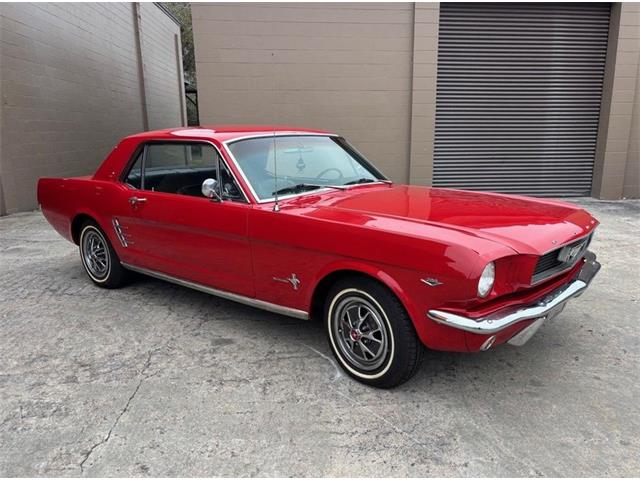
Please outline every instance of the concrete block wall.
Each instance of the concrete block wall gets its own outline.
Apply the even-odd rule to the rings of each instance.
[[[153,3],[140,3],[135,5],[138,10],[142,61],[144,75],[146,102],[150,129],[163,128],[169,126],[186,125],[186,111],[182,70],[181,48],[179,26],[176,31],[176,23]],[[166,101],[170,99],[175,101]]]
[[[412,3],[333,3],[328,6],[322,3],[240,4],[192,3],[192,12],[201,123],[279,123],[331,130],[343,134],[394,181],[409,181],[409,155],[412,88],[413,27],[414,7]]]
[[[160,128],[184,124],[181,64],[176,62],[176,50],[180,51],[179,26],[154,4],[143,4],[141,11],[141,29],[137,32],[136,7],[130,3],[97,4],[81,3],[2,3],[0,9],[0,215],[37,208],[35,192],[37,178],[45,176],[70,176],[91,174],[122,136],[152,128]],[[141,55],[147,75],[142,76]],[[137,39],[139,34],[143,41],[140,50]]]
[[[636,198],[640,196],[640,160],[638,150],[640,127],[638,103],[640,99],[640,3],[617,3],[612,6],[608,51],[603,90],[603,96],[594,169],[593,187],[592,192],[594,196],[605,199]]]
[[[410,172],[409,183],[423,185],[431,185],[433,178],[433,156],[435,127],[438,43],[439,3],[414,3],[414,27],[411,117],[411,139]]]
[[[192,8],[201,123],[288,123],[331,130],[345,135],[394,181],[432,185],[435,123],[439,3],[307,3],[303,4],[193,3]],[[640,197],[638,146],[639,116],[638,58],[640,50],[640,3],[612,3],[611,23],[592,190],[594,196],[603,198]]]
[[[636,64],[634,98],[631,113],[629,136],[627,150],[627,157],[623,188],[623,196],[627,198],[640,198],[640,57],[640,3],[624,4],[624,13],[621,17],[621,27],[624,27],[621,37],[626,39],[622,47],[628,50],[627,56],[633,65],[634,60]]]

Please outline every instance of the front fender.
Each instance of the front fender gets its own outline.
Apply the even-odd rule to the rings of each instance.
[[[427,347],[439,350],[458,351],[467,351],[464,334],[460,331],[444,326],[433,321],[426,316],[428,305],[437,304],[440,293],[431,291],[429,287],[420,280],[423,276],[418,271],[399,268],[394,266],[373,264],[357,260],[345,259],[333,262],[327,265],[318,272],[314,279],[313,288],[309,290],[307,299],[308,311],[311,311],[314,296],[321,282],[333,274],[344,272],[357,272],[378,280],[393,292],[402,304],[412,320],[415,330],[422,343]]]
[[[417,311],[409,295],[405,292],[400,284],[384,266],[373,265],[362,261],[345,259],[333,262],[327,265],[318,272],[313,280],[313,288],[308,292],[307,303],[310,307],[315,292],[322,280],[333,274],[341,272],[356,272],[364,274],[377,280],[389,288],[398,298],[412,318]]]

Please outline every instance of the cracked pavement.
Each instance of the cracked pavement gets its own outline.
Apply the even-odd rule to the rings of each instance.
[[[76,247],[59,237],[38,212],[0,217],[0,476],[631,476],[640,472],[640,336],[640,201],[607,202],[579,199],[602,223],[591,246],[604,267],[585,295],[569,303],[561,316],[545,325],[523,348],[503,347],[480,354],[428,353],[415,379],[391,391],[374,390],[351,380],[336,367],[320,325],[271,314],[143,276],[124,289],[108,291],[93,286],[82,269]]]

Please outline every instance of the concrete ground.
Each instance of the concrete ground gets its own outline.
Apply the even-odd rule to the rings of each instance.
[[[106,291],[93,286],[82,270],[76,247],[58,236],[38,212],[0,218],[0,476],[292,476],[628,476],[640,474],[640,201],[608,202],[578,200],[602,221],[592,246],[604,267],[588,292],[568,305],[561,317],[543,327],[522,349],[508,346],[480,354],[427,353],[424,365],[412,381],[389,392],[368,388],[346,377],[335,365],[320,326],[264,312],[145,277],[125,289]]]

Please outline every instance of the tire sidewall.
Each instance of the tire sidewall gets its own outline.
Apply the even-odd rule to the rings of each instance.
[[[93,282],[100,284],[106,284],[109,280],[111,276],[113,265],[113,255],[111,246],[103,232],[98,227],[92,223],[85,224],[81,231],[79,242],[80,246],[80,255],[83,266],[86,272]],[[94,276],[91,272],[86,262],[84,254],[84,238],[91,230],[101,237],[105,245],[107,251],[107,255],[109,258],[107,274],[101,279]]]
[[[396,344],[395,333],[392,324],[389,319],[386,310],[374,296],[362,288],[350,287],[346,287],[339,290],[336,294],[332,296],[325,314],[325,324],[331,347],[335,356],[346,371],[355,377],[364,381],[376,381],[388,374],[392,369],[396,356]],[[375,371],[371,373],[361,371],[350,364],[341,351],[334,336],[332,319],[336,305],[344,295],[351,295],[360,296],[373,304],[378,311],[387,329],[387,336],[389,340],[389,351],[384,364]]]

